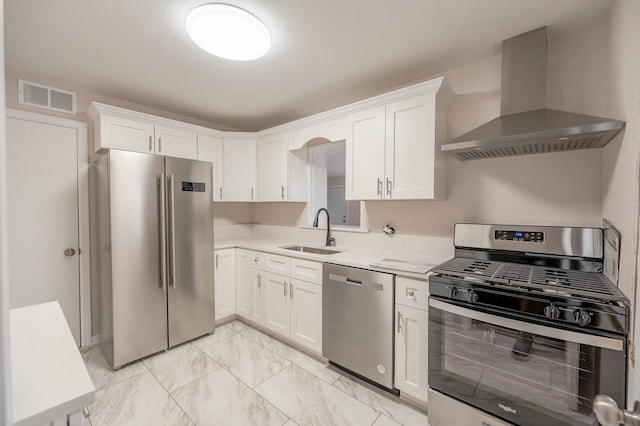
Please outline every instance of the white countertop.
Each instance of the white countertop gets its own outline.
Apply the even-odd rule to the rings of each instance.
[[[237,248],[266,252],[290,257],[323,262],[334,263],[342,265],[379,271],[417,279],[427,280],[429,274],[420,274],[371,266],[372,264],[388,258],[418,262],[434,265],[444,262],[448,258],[430,258],[405,254],[390,253],[386,251],[371,249],[335,247],[327,247],[301,243],[294,241],[276,241],[269,239],[260,240],[256,239],[215,240],[214,249]],[[338,253],[325,255],[302,252],[280,248],[286,245],[303,245],[311,247],[324,248],[341,251]]]
[[[51,302],[22,308],[12,309],[10,313],[10,334],[12,401],[14,425],[19,426],[47,424],[51,421],[79,411],[95,401],[95,389],[58,302]]]

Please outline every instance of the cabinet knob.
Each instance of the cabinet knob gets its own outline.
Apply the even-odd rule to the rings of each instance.
[[[68,248],[64,250],[64,255],[68,257],[75,255],[75,250],[72,248]]]

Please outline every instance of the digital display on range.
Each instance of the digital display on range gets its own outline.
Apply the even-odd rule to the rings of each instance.
[[[494,238],[497,240],[514,241],[533,242],[537,242],[541,243],[544,242],[544,232],[518,231],[496,230]]]
[[[183,180],[182,185],[182,191],[187,192],[205,192],[205,183],[199,182],[184,182]]]

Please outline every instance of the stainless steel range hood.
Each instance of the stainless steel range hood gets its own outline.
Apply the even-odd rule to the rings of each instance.
[[[625,125],[622,121],[549,109],[545,108],[546,94],[546,51],[547,47],[546,26],[506,40],[502,44],[501,116],[443,145],[441,149],[460,160],[467,160],[554,152],[604,147]]]

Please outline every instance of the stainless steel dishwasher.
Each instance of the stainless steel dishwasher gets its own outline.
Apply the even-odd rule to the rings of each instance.
[[[329,359],[331,363],[358,375],[394,393],[399,393],[393,388],[394,314],[393,310],[394,296],[394,275],[338,265],[325,263],[323,269],[323,356]]]

